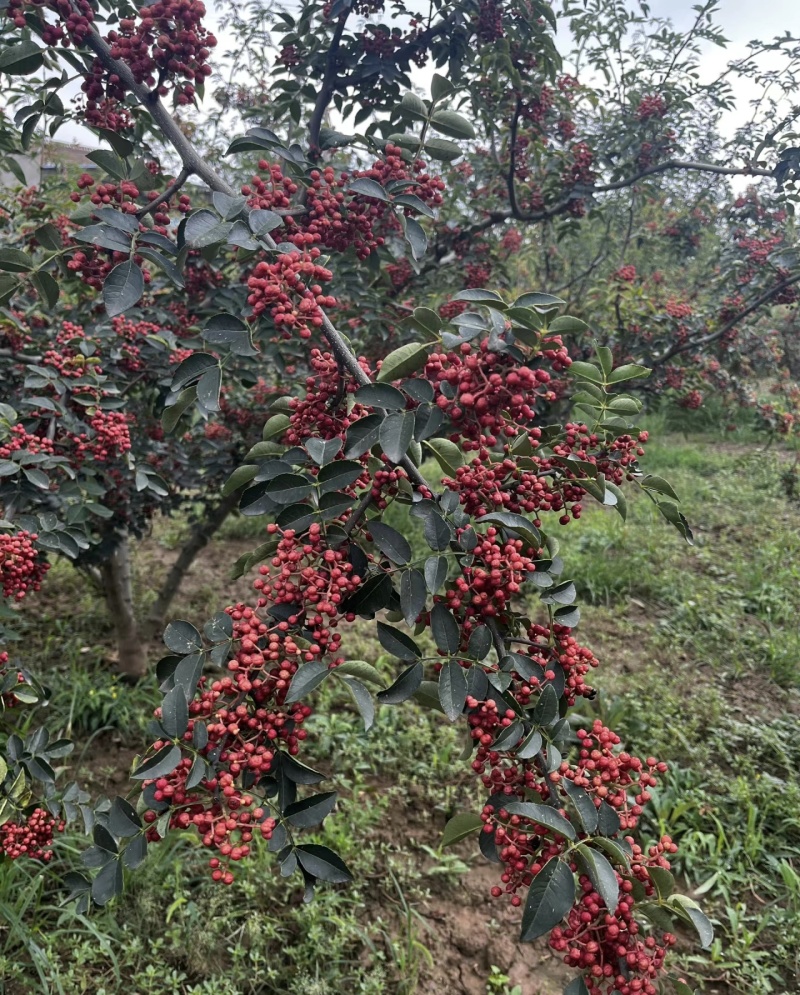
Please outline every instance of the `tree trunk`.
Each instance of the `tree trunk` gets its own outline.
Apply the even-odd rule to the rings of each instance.
[[[115,628],[118,653],[118,668],[124,675],[137,679],[146,674],[148,661],[145,646],[135,614],[132,584],[132,574],[129,539],[126,535],[120,541],[109,558],[101,567],[101,571],[106,602]]]
[[[187,540],[169,571],[141,627],[142,636],[146,642],[156,638],[164,624],[165,616],[186,574],[199,554],[222,525],[229,515],[237,506],[240,496],[240,490],[223,498],[218,505],[207,510],[205,517],[195,523]]]

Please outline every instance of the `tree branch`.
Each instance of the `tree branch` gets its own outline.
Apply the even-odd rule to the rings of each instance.
[[[178,176],[164,191],[145,207],[136,213],[136,217],[140,220],[148,214],[153,212],[156,208],[170,199],[185,183],[192,174],[192,172],[189,168],[183,167]]]
[[[698,338],[688,339],[682,343],[677,343],[667,349],[662,355],[651,361],[653,367],[659,366],[680,353],[706,345],[717,340],[733,329],[738,324],[783,290],[795,284],[800,282],[800,272],[767,289],[758,296],[744,309],[718,329],[713,332]]]
[[[337,59],[341,40],[347,19],[352,8],[348,7],[340,16],[333,34],[327,55],[326,68],[318,96],[309,123],[309,141],[314,157],[319,152],[320,132],[325,112],[336,88],[337,72]]]
[[[509,135],[509,169],[507,177],[507,186],[511,211],[514,217],[518,219],[520,212],[516,196],[515,183],[516,161],[516,145],[518,126],[522,103],[522,98],[518,95],[516,103],[515,109],[511,119]]]

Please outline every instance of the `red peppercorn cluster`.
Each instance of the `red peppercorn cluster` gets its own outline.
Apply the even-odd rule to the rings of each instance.
[[[614,279],[624,282],[632,283],[636,280],[637,274],[636,267],[630,264],[620,267],[614,274]]]
[[[701,407],[704,399],[703,394],[697,390],[691,390],[681,397],[678,401],[679,405],[689,410],[696,410]]]
[[[569,524],[570,518],[579,519],[582,511],[580,503],[586,492],[575,473],[559,460],[534,454],[527,458],[523,467],[506,446],[506,458],[501,458],[482,445],[471,462],[457,469],[455,477],[444,477],[442,484],[459,494],[460,503],[469,514],[479,516],[498,510],[536,515],[535,524],[541,526],[541,512],[562,511],[561,524]],[[569,423],[563,440],[552,446],[554,456],[564,459],[573,455],[582,461],[594,464],[607,480],[619,485],[644,451],[641,444],[647,441],[647,432],[639,433],[636,439],[626,434],[608,442],[602,442],[597,435],[588,433],[587,426]],[[527,433],[533,448],[537,448],[541,432],[538,428],[530,428]]]
[[[12,533],[0,532],[0,580],[4,597],[20,600],[29,592],[39,590],[44,576],[51,565],[41,558],[34,544],[38,538],[37,534],[22,529]]]
[[[616,809],[622,829],[635,829],[642,812],[642,806],[651,799],[649,789],[658,785],[654,772],[665,773],[668,766],[652,757],[644,761],[624,751],[618,752],[621,741],[618,735],[606,727],[597,719],[593,724],[591,731],[578,730],[577,735],[580,746],[579,758],[574,765],[563,763],[559,769],[559,773],[587,791],[595,799],[601,799]]]
[[[54,455],[54,443],[46,438],[27,432],[21,424],[16,424],[11,427],[10,435],[0,447],[0,459],[8,460],[12,458],[12,454],[23,450],[35,454]]]
[[[103,463],[121,457],[131,449],[130,426],[130,415],[123,412],[99,410],[89,421],[89,425],[93,432],[93,436],[81,435],[75,437],[76,459],[80,462],[88,459],[94,462]]]
[[[504,37],[503,12],[501,3],[497,0],[480,0],[475,30],[477,37],[480,41],[488,44],[496,41]]]
[[[149,336],[161,334],[162,328],[153,322],[132,320],[124,315],[118,315],[112,319],[112,329],[122,343],[122,356],[120,360],[120,366],[127,372],[133,374],[139,373],[145,368],[141,356],[141,349],[139,344]]]
[[[520,539],[503,542],[498,529],[489,526],[484,535],[479,535],[477,545],[471,550],[472,560],[471,565],[463,567],[460,575],[446,591],[444,599],[448,607],[463,621],[492,619],[503,614],[509,604],[519,593],[527,575],[535,571],[534,558],[522,552],[524,545]],[[471,624],[464,624],[463,633],[467,638],[472,628]]]
[[[38,13],[38,24],[42,39],[47,46],[60,45],[68,46],[72,40],[79,48],[90,31],[95,16],[90,0],[8,0],[7,15],[21,29],[27,26],[25,14],[34,12]],[[43,14],[47,10],[56,13],[62,23],[48,21]]]
[[[288,620],[291,625],[304,624],[312,641],[308,651],[312,659],[322,653],[336,653],[341,643],[341,635],[332,631],[338,624],[341,606],[345,599],[359,587],[363,579],[359,576],[348,557],[349,549],[345,544],[335,549],[329,547],[325,534],[318,523],[313,523],[305,535],[298,535],[291,528],[282,532],[276,524],[268,525],[268,534],[280,537],[276,551],[269,563],[261,566],[253,587],[259,592],[258,606],[263,607],[269,604],[289,606],[295,610]]]
[[[618,875],[620,900],[615,910],[607,909],[587,876],[581,875],[579,879],[580,898],[568,915],[566,928],[556,927],[551,933],[549,943],[554,950],[565,953],[564,960],[570,966],[581,970],[590,995],[602,995],[614,991],[622,995],[657,995],[658,987],[654,983],[660,974],[667,951],[677,940],[671,932],[662,934],[660,942],[653,935],[642,938],[640,927],[633,914],[635,904],[632,897],[633,882]],[[644,881],[653,890],[645,865],[639,865],[644,871]],[[657,865],[669,867],[668,861]]]
[[[312,248],[307,252],[293,252],[279,255],[274,262],[261,261],[256,266],[247,281],[249,293],[247,300],[256,318],[269,309],[274,323],[282,338],[289,340],[296,335],[303,339],[311,338],[313,329],[321,327],[323,323],[322,308],[335,306],[336,298],[324,294],[319,281],[326,282],[332,279],[331,271],[316,263],[320,255],[319,248]]]
[[[290,399],[290,426],[282,440],[289,445],[297,445],[310,436],[317,436],[323,439],[344,438],[345,432],[353,422],[369,413],[368,409],[356,403],[348,412],[347,395],[355,392],[359,386],[351,377],[343,378],[335,359],[332,354],[313,348],[309,356],[310,375],[305,380],[305,393],[303,397]],[[365,373],[370,374],[370,366],[362,357],[359,362]]]
[[[514,436],[524,426],[533,422],[537,416],[536,405],[542,401],[553,401],[556,396],[551,387],[552,375],[545,369],[518,365],[511,356],[492,352],[485,338],[476,350],[471,343],[463,343],[458,351],[432,354],[425,367],[425,378],[435,386],[437,405],[445,412],[457,431],[459,437],[467,437],[463,448],[475,450],[481,444],[493,447],[499,435]],[[541,354],[556,372],[571,365],[571,360],[559,337],[552,337]],[[443,384],[448,384],[453,398],[442,390]]]
[[[667,107],[666,102],[661,95],[649,95],[641,99],[636,109],[636,114],[639,121],[643,122],[654,118],[658,119],[663,118],[666,113]]]
[[[544,680],[553,680],[555,675],[553,669],[556,663],[564,673],[565,683],[564,695],[568,704],[573,706],[578,697],[593,697],[594,689],[586,683],[584,678],[588,672],[598,666],[599,662],[590,649],[581,645],[571,634],[572,630],[565,626],[556,624],[551,628],[535,623],[526,631],[529,642],[536,645],[524,647],[524,653],[528,656],[544,670]],[[540,682],[535,678],[531,678],[526,682],[534,689],[539,689]]]
[[[12,860],[24,857],[49,862],[52,858],[52,846],[55,831],[62,832],[65,826],[63,821],[57,820],[44,809],[36,808],[28,815],[21,819],[9,820],[0,826],[0,856],[5,856]]]
[[[279,749],[294,757],[306,735],[304,725],[312,710],[299,702],[284,704],[286,693],[299,664],[320,659],[319,647],[307,647],[290,633],[295,627],[291,621],[262,620],[257,609],[241,604],[226,610],[233,621],[234,652],[227,665],[229,674],[214,681],[201,677],[196,698],[189,705],[190,723],[182,739],[187,745],[196,740],[195,725],[205,726],[204,746],[196,752],[214,764],[214,773],[190,787],[188,783],[194,760],[186,756],[171,774],[145,782],[146,796],[155,807],[144,813],[151,842],[161,839],[156,826],[159,808],[170,806],[169,828],[197,830],[203,845],[218,853],[209,862],[213,880],[228,884],[234,879],[229,865],[249,855],[254,836],[270,839],[276,822],[241,784],[242,775],[261,777],[271,772]],[[154,751],[167,745],[163,739],[153,744]],[[334,658],[330,667],[343,662]]]
[[[205,5],[197,0],[158,0],[140,8],[138,12],[138,22],[132,18],[122,18],[119,22],[119,31],[111,31],[107,37],[113,58],[122,60],[129,66],[137,82],[156,89],[161,96],[167,96],[171,86],[175,88],[176,102],[184,105],[193,102],[197,85],[202,85],[213,71],[207,61],[218,40],[201,24],[206,12]]]
[[[673,299],[668,299],[665,304],[665,311],[670,317],[679,320],[691,316],[693,312],[691,305],[686,302]]]
[[[577,184],[592,184],[596,175],[593,170],[594,154],[588,145],[584,142],[574,143],[570,150],[571,158],[562,173],[562,182],[565,187],[571,187]]]
[[[445,186],[441,178],[427,174],[424,162],[417,160],[410,168],[405,162],[398,147],[387,144],[384,156],[367,169],[337,174],[331,166],[311,171],[309,183],[303,193],[305,211],[296,216],[285,213],[285,226],[273,234],[277,240],[289,241],[302,251],[316,245],[341,253],[352,247],[359,258],[364,259],[384,243],[386,233],[400,231],[400,224],[390,202],[348,191],[347,186],[352,179],[370,178],[384,187],[395,181],[410,183],[402,193],[415,195],[430,207],[440,207]],[[250,183],[242,187],[242,193],[248,197],[250,206],[280,212],[288,212],[299,189],[295,181],[284,176],[279,166],[260,160],[258,169],[267,176],[254,175]]]

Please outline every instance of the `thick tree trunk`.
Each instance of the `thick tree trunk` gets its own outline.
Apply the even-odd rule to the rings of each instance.
[[[136,617],[134,606],[129,538],[123,537],[108,560],[101,567],[101,571],[106,602],[114,624],[118,651],[118,668],[124,675],[138,679],[147,673],[147,655],[145,646]]]
[[[159,635],[169,608],[186,574],[199,554],[222,525],[229,515],[237,506],[241,493],[237,491],[221,500],[218,505],[207,510],[206,515],[193,526],[189,538],[181,548],[180,553],[170,569],[155,600],[151,606],[141,627],[142,636],[147,641],[154,639]]]

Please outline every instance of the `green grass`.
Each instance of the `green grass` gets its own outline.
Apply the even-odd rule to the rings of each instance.
[[[781,489],[786,457],[763,447],[748,425],[721,436],[683,411],[651,415],[647,423],[658,441],[648,444],[643,470],[669,478],[696,533],[691,547],[658,514],[644,494],[631,495],[627,523],[615,511],[587,505],[582,520],[557,530],[568,574],[578,585],[583,616],[578,636],[594,648],[602,664],[595,676],[602,693],[583,710],[619,730],[629,749],[671,762],[643,825],[646,837],[669,833],[681,844],[676,864],[685,891],[696,894],[716,921],[717,938],[709,955],[683,943],[678,961],[688,976],[707,980],[706,990],[727,995],[782,995],[800,986],[800,629],[800,508]],[[206,853],[188,838],[156,846],[119,905],[84,919],[61,907],[53,878],[19,862],[0,875],[0,975],[12,995],[134,992],[138,995],[274,993],[415,995],[444,953],[437,923],[419,915],[423,903],[450,895],[469,903],[470,892],[453,890],[476,858],[438,850],[437,839],[449,814],[481,804],[456,731],[437,714],[414,706],[378,709],[375,728],[366,736],[349,698],[325,684],[308,727],[307,758],[332,770],[342,803],[320,837],[340,850],[357,875],[351,888],[320,888],[314,904],[302,905],[296,886],[279,878],[270,855],[256,855],[227,890],[211,883],[204,870]],[[157,696],[154,679],[130,689],[108,670],[110,624],[94,593],[67,566],[56,567],[59,597],[27,615],[26,647],[40,663],[52,692],[49,721],[79,738],[79,755],[101,741],[138,749]],[[397,668],[380,647],[372,623],[358,622],[344,634],[346,655],[371,661],[389,676]],[[225,571],[227,543],[260,542],[263,528],[251,519],[234,518],[215,540],[214,557]],[[217,608],[221,594],[206,579],[175,607],[187,616]],[[486,993],[503,992],[512,964],[492,954],[486,969]],[[387,520],[419,547],[419,524],[393,505]],[[64,872],[78,860],[78,836],[63,840],[57,866]],[[157,534],[161,543],[177,541],[181,523],[171,523]]]

